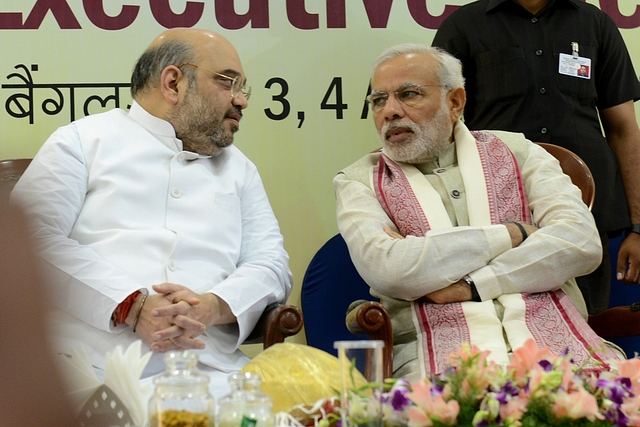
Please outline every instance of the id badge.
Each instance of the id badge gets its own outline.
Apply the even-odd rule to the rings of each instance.
[[[565,75],[586,79],[590,79],[591,75],[591,58],[579,57],[581,56],[576,57],[568,54],[560,53],[559,58],[559,73]]]

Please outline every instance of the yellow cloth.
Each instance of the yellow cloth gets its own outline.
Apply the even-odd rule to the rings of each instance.
[[[270,347],[259,354],[240,371],[258,373],[262,379],[260,390],[274,399],[273,412],[289,411],[294,406],[300,404],[311,406],[321,399],[339,396],[340,384],[340,376],[339,361],[337,357],[318,349],[304,345],[292,343],[280,343]],[[355,379],[356,387],[366,384],[366,380],[361,374]]]

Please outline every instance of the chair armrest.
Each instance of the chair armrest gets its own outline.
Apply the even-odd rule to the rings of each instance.
[[[375,340],[382,340],[385,345],[383,352],[383,372],[384,378],[391,378],[393,375],[393,334],[391,320],[387,311],[379,302],[359,300],[351,304],[347,312],[346,319],[346,324],[349,331],[355,334],[368,334],[370,339]]]
[[[601,337],[605,339],[628,337],[640,335],[640,311],[632,310],[631,306],[616,306],[608,309],[601,313],[594,315],[590,315],[588,321],[589,326]]]
[[[295,335],[302,329],[303,323],[303,316],[301,310],[295,306],[276,303],[268,306],[260,318],[254,329],[244,343],[245,344],[263,343],[263,350],[274,344],[284,342],[285,338]]]

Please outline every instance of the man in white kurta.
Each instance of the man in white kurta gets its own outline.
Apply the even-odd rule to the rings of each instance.
[[[94,367],[104,370],[105,354],[142,338],[145,348],[155,350],[145,375],[162,371],[162,352],[174,349],[197,350],[200,362],[219,372],[238,371],[249,359],[238,349],[268,304],[287,300],[293,282],[281,233],[255,165],[231,143],[249,94],[235,49],[219,34],[198,30],[169,30],[155,40],[149,51],[152,62],[159,46],[180,50],[190,60],[186,71],[180,63],[160,64],[161,75],[141,85],[129,112],[118,109],[84,118],[57,130],[44,144],[16,186],[12,196],[29,213],[44,261],[54,309],[51,320],[55,335],[52,342],[57,351],[68,354],[73,347],[85,346]],[[195,126],[185,125],[198,107],[202,116],[209,115],[203,129],[213,128],[224,137],[199,138],[188,132]],[[126,322],[120,323],[114,317],[118,307],[131,295],[133,302]],[[227,83],[228,74],[237,79]],[[137,290],[151,293],[147,298]],[[188,110],[182,116],[179,106]]]
[[[471,283],[475,288],[477,301],[492,301],[498,318],[502,317],[503,309],[497,299],[503,295],[551,291],[562,288],[582,315],[586,317],[586,307],[573,277],[587,273],[597,267],[601,254],[598,236],[592,216],[582,201],[580,192],[560,169],[558,162],[543,149],[524,139],[523,135],[504,132],[493,132],[513,153],[520,170],[534,225],[522,223],[525,235],[512,223],[470,226],[474,208],[468,201],[476,192],[475,182],[463,180],[455,141],[474,138],[459,119],[464,103],[464,91],[461,81],[442,74],[460,74],[454,59],[422,46],[407,45],[394,48],[382,54],[374,68],[371,98],[374,120],[381,137],[384,153],[398,164],[416,168],[435,191],[450,226],[429,231],[423,236],[399,235],[396,226],[382,206],[380,196],[376,191],[374,170],[382,153],[371,153],[340,172],[334,179],[337,202],[338,224],[357,270],[391,314],[394,334],[394,376],[415,378],[421,375],[417,337],[419,329],[412,311],[412,302],[424,298],[436,303],[472,301]],[[419,129],[439,121],[442,130],[431,128],[425,137]],[[449,64],[441,67],[445,72],[437,72],[443,61]],[[432,207],[422,204],[423,211],[428,212]],[[438,148],[425,155],[431,145]]]

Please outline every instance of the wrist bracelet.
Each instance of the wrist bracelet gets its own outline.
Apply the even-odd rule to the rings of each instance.
[[[526,240],[528,236],[528,235],[524,227],[518,222],[513,222],[519,229],[521,233],[522,237],[522,241]]]
[[[127,317],[131,308],[132,307],[141,291],[138,290],[131,294],[122,302],[117,306],[112,315],[112,320],[114,327],[125,323]]]
[[[135,334],[138,321],[147,297],[149,295],[143,294],[141,301],[140,307],[138,309],[132,328],[133,331]]]

